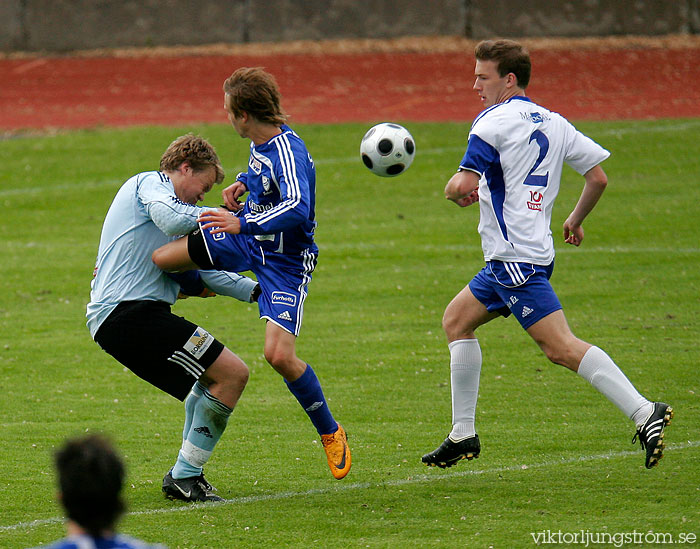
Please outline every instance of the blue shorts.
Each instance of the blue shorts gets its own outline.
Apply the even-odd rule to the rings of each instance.
[[[189,255],[200,268],[238,272],[251,271],[255,274],[261,290],[258,302],[260,317],[276,324],[296,336],[300,333],[303,315],[303,307],[307,294],[307,289],[317,262],[317,253],[306,249],[297,255],[275,253],[263,250],[258,240],[252,235],[220,233],[211,234],[209,230],[198,230],[189,235],[188,244]]]
[[[489,261],[486,266],[469,282],[469,288],[478,301],[485,305],[489,312],[498,312],[506,317],[513,313],[524,329],[528,328],[538,321],[555,311],[563,309],[549,281],[554,268],[554,262],[547,266],[543,266],[526,263],[518,263],[495,261]]]

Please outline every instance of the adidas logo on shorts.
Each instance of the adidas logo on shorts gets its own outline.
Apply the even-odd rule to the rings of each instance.
[[[277,318],[288,321],[292,321],[291,315],[290,315],[288,311],[285,311],[280,314],[279,314]]]
[[[523,318],[535,311],[527,306],[524,306],[522,310],[522,315],[521,315]]]

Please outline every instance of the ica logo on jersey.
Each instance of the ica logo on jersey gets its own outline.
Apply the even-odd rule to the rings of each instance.
[[[531,210],[542,211],[542,206],[543,194],[538,191],[530,191],[530,199],[527,203],[528,208]]]

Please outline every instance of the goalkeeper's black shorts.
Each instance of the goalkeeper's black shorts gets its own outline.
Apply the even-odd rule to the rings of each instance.
[[[95,335],[95,341],[106,351],[135,374],[156,387],[182,401],[186,398],[194,383],[219,356],[225,346],[202,328],[183,318],[172,313],[169,304],[161,301],[127,301],[119,304],[102,324]]]

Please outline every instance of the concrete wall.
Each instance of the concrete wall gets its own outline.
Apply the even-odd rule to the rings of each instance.
[[[110,47],[169,45],[185,44],[189,45],[219,42],[242,42],[244,38],[243,30],[247,7],[245,0],[218,0],[212,1],[182,0],[3,0],[0,4],[0,19],[7,25],[7,18],[14,14],[19,22],[12,26],[8,35],[3,32],[0,47],[4,49],[34,51],[64,51]]]
[[[250,0],[249,41],[253,42],[332,39],[337,38],[388,38],[410,35],[463,35],[466,12],[464,0],[382,0],[368,1],[334,0]]]
[[[559,2],[548,0],[528,0],[524,4],[527,8],[514,8],[512,2],[502,1],[490,2],[478,0],[471,2],[469,33],[471,38],[480,39],[496,36],[525,37],[558,36],[571,37],[621,35],[656,35],[690,33],[693,7],[697,18],[698,0],[586,0]]]
[[[596,36],[629,34],[652,35],[700,32],[700,0],[455,0],[66,0],[1,0],[0,5],[0,51],[38,51],[61,52],[82,49],[168,45],[197,45],[223,42],[234,43],[345,38],[393,38],[403,36],[454,35],[477,39],[493,36],[514,37],[557,36]]]

